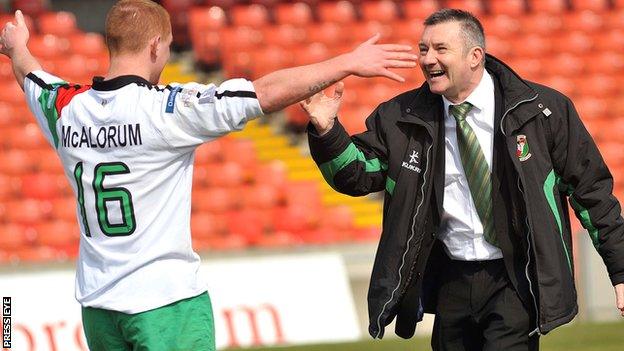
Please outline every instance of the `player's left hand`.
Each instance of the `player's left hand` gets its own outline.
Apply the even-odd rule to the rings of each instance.
[[[622,316],[624,317],[624,283],[620,283],[620,284],[615,285],[614,290],[615,288],[616,300],[616,305],[618,309],[619,309]]]
[[[390,44],[377,44],[380,38],[380,34],[378,33],[360,45],[350,53],[351,74],[362,77],[373,77],[377,76],[386,77],[396,81],[403,82],[406,80],[396,73],[389,70],[388,68],[416,68],[418,56],[411,53],[412,47],[408,45]]]
[[[29,31],[26,25],[24,17],[21,11],[17,10],[15,13],[15,23],[9,22],[4,27],[0,36],[0,53],[11,57],[16,49],[26,48],[29,37]]]
[[[344,82],[338,82],[335,86],[334,92],[332,96],[328,96],[322,91],[305,100],[300,102],[300,106],[305,110],[309,117],[311,122],[317,130],[318,134],[322,136],[332,129],[336,117],[341,103],[344,89]]]

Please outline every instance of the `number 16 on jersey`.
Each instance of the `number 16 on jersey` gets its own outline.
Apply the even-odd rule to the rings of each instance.
[[[131,235],[136,230],[136,223],[131,192],[127,189],[122,187],[106,188],[103,185],[104,180],[107,175],[114,175],[131,173],[129,167],[125,164],[121,162],[112,162],[108,163],[100,163],[95,166],[92,187],[94,194],[95,208],[99,226],[103,234],[110,237]],[[87,218],[88,215],[85,204],[85,189],[82,179],[84,171],[83,162],[78,162],[74,169],[74,177],[77,183],[78,195],[78,201],[86,236],[90,237],[91,233]],[[108,202],[115,202],[119,204],[122,222],[114,224],[110,222],[108,210]]]

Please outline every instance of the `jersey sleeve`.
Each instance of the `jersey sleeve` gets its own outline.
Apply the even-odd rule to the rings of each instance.
[[[224,82],[218,86],[211,84],[206,85],[195,83],[190,83],[174,86],[169,89],[162,102],[161,111],[155,122],[155,126],[169,145],[176,147],[194,146],[234,131],[241,130],[247,122],[263,114],[253,86],[252,82],[244,79],[232,79]]]
[[[55,105],[57,96],[57,90],[59,86],[67,85],[67,83],[60,78],[43,71],[40,70],[31,72],[25,77],[24,84],[24,90],[26,97],[27,103],[48,142],[57,149],[59,140],[56,124],[59,116]]]

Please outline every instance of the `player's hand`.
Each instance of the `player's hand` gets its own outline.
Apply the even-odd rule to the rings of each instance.
[[[389,70],[388,68],[416,68],[418,56],[411,53],[412,47],[408,45],[390,44],[377,44],[381,34],[377,33],[348,54],[353,65],[351,73],[357,76],[366,77],[380,76],[404,83],[405,79],[396,73]]]
[[[21,11],[18,9],[15,13],[15,23],[7,22],[0,35],[0,53],[1,53],[10,57],[14,54],[15,50],[25,48],[29,38],[29,31],[26,25],[24,17]]]
[[[616,300],[616,305],[618,309],[619,309],[622,316],[624,317],[624,283],[620,283],[620,284],[615,285],[614,290],[615,288]]]
[[[305,100],[300,102],[300,106],[305,110],[310,118],[311,122],[321,136],[327,133],[333,126],[341,102],[344,89],[344,85],[342,82],[338,82],[335,87],[333,96],[328,96],[322,91]]]

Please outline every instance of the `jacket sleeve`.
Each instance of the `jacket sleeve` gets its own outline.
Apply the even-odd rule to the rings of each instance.
[[[569,201],[583,226],[588,231],[594,245],[604,261],[613,285],[624,283],[624,222],[621,216],[621,206],[613,194],[613,178],[596,145],[581,121],[571,101],[566,98],[561,115],[550,119],[553,142],[551,153],[555,171],[568,186]]]
[[[366,120],[367,131],[350,137],[337,118],[332,129],[325,135],[319,136],[312,124],[308,124],[308,138],[311,154],[328,184],[337,191],[352,196],[360,196],[375,192],[382,191],[385,187],[386,172],[388,167],[386,143],[381,126],[381,119],[378,107]]]

